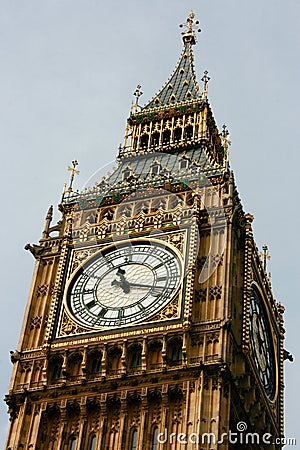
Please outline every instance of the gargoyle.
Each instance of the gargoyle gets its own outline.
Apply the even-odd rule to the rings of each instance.
[[[24,248],[25,250],[29,250],[36,259],[45,251],[44,247],[34,244],[33,245],[29,244],[26,244]]]
[[[20,354],[18,350],[14,350],[16,351],[10,351],[10,357],[11,361],[13,364],[20,359]]]
[[[293,361],[293,355],[291,353],[284,349],[284,361],[287,360],[291,361],[292,363]]]

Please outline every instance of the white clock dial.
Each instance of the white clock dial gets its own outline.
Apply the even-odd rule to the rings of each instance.
[[[139,322],[157,312],[170,301],[177,291],[181,281],[182,267],[180,259],[176,252],[168,246],[153,240],[137,240],[131,242],[121,243],[106,249],[96,255],[77,271],[69,286],[67,297],[68,307],[73,315],[82,323],[89,326],[98,328],[124,326]]]
[[[259,291],[255,284],[253,284],[251,290],[250,313],[250,334],[253,358],[261,380],[265,390],[269,398],[273,398],[274,396],[276,384],[276,376],[275,367],[276,369],[274,348],[268,320],[265,311],[264,312],[263,300]]]

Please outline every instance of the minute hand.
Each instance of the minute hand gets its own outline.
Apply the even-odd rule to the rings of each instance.
[[[153,289],[170,289],[164,286],[150,285],[145,284],[133,283],[129,282],[130,287],[137,287]]]

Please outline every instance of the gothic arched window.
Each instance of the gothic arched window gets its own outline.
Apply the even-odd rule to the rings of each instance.
[[[182,159],[181,161],[180,159],[179,167],[180,165],[180,170],[186,169],[188,165],[188,161],[186,159]]]
[[[182,133],[182,129],[180,128],[175,128],[174,133],[174,141],[178,141],[181,140]]]
[[[148,134],[144,134],[143,136],[142,134],[140,141],[140,145],[142,148],[146,148],[148,146],[149,136]]]
[[[152,442],[152,446],[151,450],[157,450],[158,446],[158,427],[155,427],[153,431]]]
[[[176,364],[181,364],[182,360],[182,340],[180,339],[173,339],[168,343],[167,350],[167,354],[168,364],[171,366],[178,365]]]
[[[63,361],[61,357],[54,357],[49,361],[50,375],[50,379],[52,383],[53,383],[63,377],[62,369]]]
[[[117,374],[121,368],[121,358],[122,350],[118,347],[114,347],[108,350],[108,359],[107,357],[108,362],[108,367],[107,365],[108,373],[111,374]]]
[[[95,349],[88,353],[86,368],[87,366],[87,373],[93,375],[97,374],[102,371],[102,352],[96,349]]]
[[[171,359],[171,360],[173,363],[180,362],[182,359],[182,351],[181,347],[177,346],[174,346],[172,350]]]
[[[96,449],[95,445],[96,447],[96,435],[93,435],[91,438],[89,448],[89,450],[94,450]]]
[[[163,133],[163,138],[162,136],[163,144],[166,144],[170,142],[171,132],[169,129],[166,129]]]
[[[142,359],[141,355],[142,351],[141,347],[134,347],[130,356],[130,367],[132,368],[136,368],[142,365]]]
[[[161,167],[159,163],[156,160],[151,166],[151,175],[158,175],[160,171]]]
[[[190,125],[189,125],[185,128],[184,133],[185,140],[186,139],[192,139],[193,135],[193,127]]]
[[[152,134],[151,141],[151,145],[156,146],[159,144],[159,134],[160,133],[156,132]]]
[[[91,367],[91,373],[94,374],[101,372],[102,368],[102,364],[101,357],[99,356],[94,356],[92,360]]]
[[[123,181],[130,177],[131,173],[131,171],[129,167],[126,167],[123,171],[122,177]]]
[[[80,374],[82,358],[82,354],[78,353],[77,353],[70,355],[67,366],[68,368],[68,372],[70,376],[75,377],[79,375]]]
[[[137,431],[135,428],[132,433],[131,441],[131,445],[130,450],[137,450]]]
[[[162,343],[158,341],[150,342],[150,343],[148,347],[147,357],[147,361],[150,371],[151,369],[155,369],[160,366],[161,366],[162,362]]]
[[[70,440],[69,450],[75,450],[76,446],[76,438],[74,437],[73,436]]]

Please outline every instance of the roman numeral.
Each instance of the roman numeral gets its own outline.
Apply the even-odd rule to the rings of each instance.
[[[168,262],[172,261],[172,258],[168,258],[153,268],[155,270],[156,270],[161,267],[168,263]]]
[[[164,287],[162,286],[154,286],[151,290],[151,295],[157,297],[161,295],[161,294],[164,289]]]
[[[90,309],[95,306],[96,302],[97,301],[93,300],[88,303],[86,305],[87,308]]]
[[[107,308],[102,308],[98,315],[98,317],[104,317],[108,310]]]
[[[95,291],[92,289],[87,289],[83,291],[83,294],[91,294]]]
[[[157,282],[164,281],[165,281],[167,280],[167,276],[165,276],[157,278]]]

